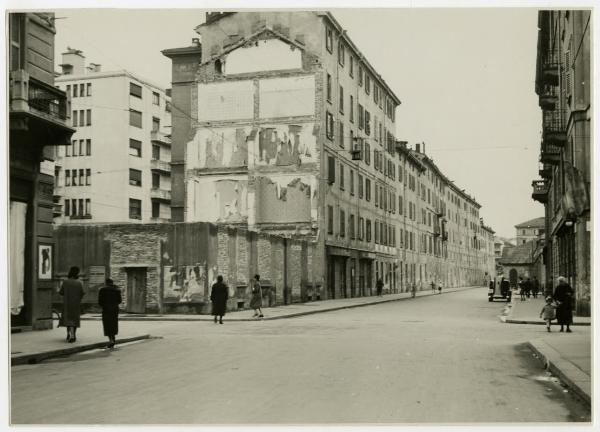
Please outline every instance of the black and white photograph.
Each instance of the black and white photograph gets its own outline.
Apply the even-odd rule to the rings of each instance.
[[[179,2],[9,2],[5,6],[5,209],[7,374],[5,427],[92,426],[278,427],[425,428],[593,428],[593,296],[594,109],[594,5],[592,1],[554,3],[412,2],[281,3]]]

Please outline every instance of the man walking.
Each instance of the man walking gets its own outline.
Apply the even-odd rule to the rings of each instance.
[[[212,302],[212,315],[214,315],[214,323],[217,324],[217,316],[219,319],[219,323],[223,325],[223,317],[226,311],[226,305],[229,293],[229,288],[223,281],[222,275],[217,275],[217,281],[212,287],[210,298]]]
[[[382,295],[384,284],[381,278],[380,277],[377,281],[376,285],[377,295],[381,297]]]

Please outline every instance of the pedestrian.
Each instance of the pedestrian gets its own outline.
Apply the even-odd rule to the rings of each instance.
[[[411,286],[411,294],[412,298],[415,298],[416,296],[416,285],[414,282]]]
[[[547,331],[550,332],[551,330],[551,322],[556,316],[556,307],[553,303],[552,297],[548,296],[546,299],[546,303],[542,309],[540,313],[540,317],[546,322]]]
[[[518,285],[519,285],[521,301],[525,301],[526,299],[526,287],[522,277],[519,277],[519,280]]]
[[[260,275],[256,274],[251,282],[251,297],[250,306],[255,312],[253,317],[263,318],[264,316],[261,309],[262,307],[262,288],[260,282]]]
[[[379,278],[376,283],[376,285],[377,295],[381,297],[382,295],[384,284],[382,279],[380,278]]]
[[[102,309],[102,320],[104,335],[108,337],[109,341],[108,348],[113,349],[117,340],[115,338],[118,333],[118,320],[119,306],[122,302],[121,290],[115,285],[112,279],[108,278],[105,281],[105,286],[100,289],[98,295],[98,303]]]
[[[229,290],[228,286],[224,283],[222,275],[218,275],[216,283],[212,285],[211,293],[210,297],[212,304],[212,314],[214,317],[214,323],[217,324],[217,316],[219,324],[223,324],[223,316],[225,315],[226,309],[227,300],[229,295]]]
[[[432,293],[435,294],[436,290],[436,286],[434,281],[431,281],[431,282],[430,286],[431,284]]]
[[[540,288],[540,284],[536,276],[533,277],[532,285],[532,289],[533,297],[536,298],[537,298]]]
[[[560,332],[564,332],[564,326],[566,326],[566,332],[571,332],[570,327],[573,321],[572,309],[574,290],[567,282],[566,278],[562,276],[558,276],[558,285],[554,292],[554,299],[557,303],[556,316],[558,324],[561,325]]]
[[[525,280],[526,297],[529,298],[531,297],[532,287],[532,283],[529,277],[528,277],[526,281]]]
[[[80,269],[73,265],[68,272],[68,279],[62,282],[59,293],[63,298],[63,314],[62,316],[63,322],[67,329],[67,334],[66,341],[72,343],[76,341],[76,329],[80,327],[80,307],[84,292],[82,282],[78,280]]]
[[[438,286],[438,293],[441,294],[442,292],[442,287],[441,282]]]

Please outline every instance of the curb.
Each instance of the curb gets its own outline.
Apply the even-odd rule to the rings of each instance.
[[[36,353],[11,356],[11,366],[30,364],[36,364],[46,359],[70,355],[81,352],[107,347],[109,342],[107,341],[71,347],[53,350]],[[127,338],[117,339],[115,344],[120,344],[153,338],[148,334]]]
[[[591,377],[582,371],[570,361],[562,357],[560,353],[541,340],[527,341],[529,347],[541,360],[544,364],[544,367],[555,375],[577,395],[587,403],[591,405]]]
[[[391,299],[384,299],[365,303],[344,305],[332,307],[325,309],[305,311],[292,313],[278,316],[266,317],[261,319],[251,318],[227,318],[227,322],[268,321],[299,317],[302,316],[348,309],[406,300],[413,299],[411,296]],[[168,315],[160,316],[146,316],[142,317],[128,316],[119,316],[119,321],[157,321],[180,322],[189,322],[193,321],[200,322],[204,321],[209,323],[213,320],[212,315],[190,315],[190,317],[180,318],[173,318]],[[481,287],[466,287],[443,292],[440,294],[449,294],[470,289],[475,289]],[[81,321],[100,321],[102,317],[85,317],[81,316]],[[434,296],[441,295],[439,294],[426,293],[419,295],[417,294],[415,298]]]
[[[503,321],[510,324],[527,324],[542,325],[546,325],[546,323],[542,321],[519,320],[510,319],[507,319]],[[575,322],[569,325],[574,326],[589,326],[592,324],[590,323],[579,322]],[[553,323],[553,325],[557,325],[559,324]]]

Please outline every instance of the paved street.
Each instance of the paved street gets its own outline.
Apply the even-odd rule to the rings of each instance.
[[[506,304],[488,302],[485,288],[275,321],[230,322],[220,325],[204,322],[136,322],[144,331],[162,339],[128,344],[113,352],[97,350],[39,364],[12,367],[12,423],[168,423],[172,424],[231,423],[313,423],[539,422],[590,421],[590,411],[547,375],[525,344],[529,339],[546,336],[544,326],[502,324],[498,318]]]

